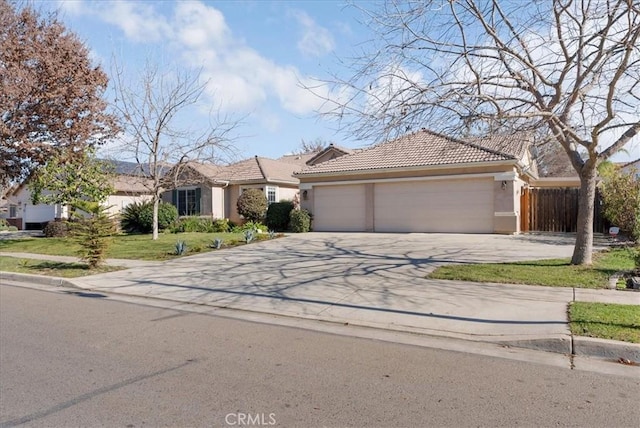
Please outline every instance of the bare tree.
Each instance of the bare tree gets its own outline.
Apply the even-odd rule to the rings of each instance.
[[[190,161],[210,162],[215,163],[224,155],[233,151],[231,132],[237,127],[239,121],[232,121],[225,117],[210,115],[210,124],[205,130],[192,126],[193,118],[185,116],[194,113],[203,94],[206,84],[200,81],[198,73],[191,74],[178,71],[167,73],[159,72],[157,67],[148,63],[137,82],[130,85],[125,84],[122,69],[117,69],[115,87],[116,97],[114,105],[121,118],[123,127],[122,144],[122,151],[134,158],[139,167],[137,172],[152,194],[153,206],[153,240],[158,239],[158,207],[163,193],[177,186],[185,166]]]
[[[376,36],[352,62],[353,74],[349,79],[335,78],[330,82],[339,93],[351,95],[347,102],[334,102],[330,113],[339,117],[343,126],[362,139],[387,138],[426,126],[438,131],[460,136],[469,130],[469,121],[475,123],[472,132],[485,136],[490,128],[482,123],[509,123],[512,128],[521,130],[545,127],[560,146],[581,180],[577,238],[572,259],[573,264],[587,264],[591,262],[593,235],[593,213],[598,163],[609,158],[638,136],[640,129],[640,4],[635,0],[557,0],[526,2],[459,0],[388,0],[372,4],[370,10],[361,9]]]
[[[107,86],[108,78],[101,68],[91,64],[89,49],[52,14],[42,17],[29,6],[18,10],[5,0],[0,0],[0,182],[19,181],[31,173],[33,169],[51,157],[63,154],[80,156],[84,146],[99,144],[114,134],[117,129],[115,118],[105,111],[107,104],[102,97]]]
[[[294,154],[303,154],[308,153],[319,152],[330,145],[331,143],[326,141],[319,137],[310,141],[302,139],[298,149],[294,151]]]

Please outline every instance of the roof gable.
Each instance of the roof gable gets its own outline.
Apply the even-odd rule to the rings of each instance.
[[[331,144],[322,150],[318,152],[312,157],[306,161],[306,165],[313,165],[327,161],[344,155],[353,153],[353,151],[349,149],[334,145],[332,142]]]

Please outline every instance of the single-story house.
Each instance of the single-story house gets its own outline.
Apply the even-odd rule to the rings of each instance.
[[[518,233],[520,226],[520,196],[523,188],[538,178],[536,163],[530,152],[531,140],[525,135],[497,136],[469,141],[452,138],[426,130],[422,130],[403,137],[310,166],[293,175],[300,180],[301,206],[312,213],[314,231],[325,231],[508,233]]]
[[[285,155],[278,159],[273,159],[257,156],[224,166],[194,162],[182,165],[178,175],[179,186],[172,190],[163,194],[163,201],[173,203],[178,209],[179,215],[187,215],[210,216],[214,218],[227,218],[235,222],[243,221],[236,208],[237,200],[243,191],[250,188],[260,189],[264,193],[269,203],[295,199],[299,191],[299,180],[292,175],[307,165],[313,165],[351,152],[347,149],[331,145],[320,152],[290,155]],[[174,174],[171,170],[168,174]]]
[[[10,191],[5,197],[8,208],[5,212],[0,212],[0,218],[5,218],[11,224],[22,230],[40,229],[48,222],[58,218],[68,218],[69,212],[68,207],[58,204],[32,204],[31,195],[27,182],[23,182]],[[138,164],[129,162],[115,161],[108,161],[114,165],[114,171],[115,175],[112,182],[115,192],[107,198],[104,205],[108,207],[108,212],[113,215],[121,213],[125,207],[134,202],[148,200],[151,194],[144,178],[140,177],[137,172]]]

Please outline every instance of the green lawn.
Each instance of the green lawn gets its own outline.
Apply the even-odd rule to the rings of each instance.
[[[105,266],[91,271],[86,264],[80,263],[67,263],[11,257],[0,256],[0,271],[13,272],[60,277],[68,278],[72,278],[95,274],[115,271],[125,269],[121,267],[111,266]]]
[[[609,276],[619,271],[630,270],[634,268],[633,249],[627,248],[619,248],[595,254],[593,266],[578,266],[570,265],[570,259],[553,259],[507,263],[498,263],[451,265],[439,267],[429,274],[428,278],[482,282],[489,282],[553,286],[589,288],[607,288]]]
[[[214,238],[220,237],[225,241],[223,246],[238,245],[244,242],[242,233],[161,233],[158,240],[153,241],[150,235],[121,235],[115,236],[107,254],[107,258],[113,258],[147,260],[162,260],[177,257],[171,253],[174,253],[176,241],[186,241],[189,256],[199,252],[211,251],[210,246]],[[0,252],[22,252],[51,255],[72,256],[77,256],[80,246],[71,238],[30,238],[17,240],[0,240]],[[267,234],[259,234],[257,240],[269,239]]]
[[[572,333],[576,335],[607,339],[636,343],[640,343],[640,305],[629,305],[598,303],[575,302],[570,305],[569,312],[570,326]]]

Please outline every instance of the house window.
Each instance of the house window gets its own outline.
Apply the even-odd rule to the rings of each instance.
[[[194,189],[187,189],[174,191],[175,199],[175,204],[178,210],[178,214],[181,216],[185,216],[200,215],[200,188]]]
[[[277,202],[276,191],[276,187],[268,186],[266,188],[266,193],[268,204],[274,203]]]
[[[17,205],[10,205],[9,208],[9,218],[16,218],[17,216]]]

